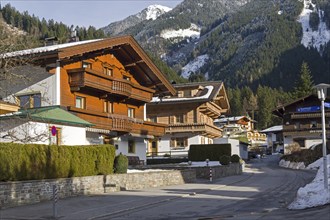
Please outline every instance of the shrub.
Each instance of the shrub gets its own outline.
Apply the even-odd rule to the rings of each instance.
[[[114,169],[115,173],[127,173],[128,165],[128,158],[124,155],[120,153],[120,154],[115,157],[114,165]]]
[[[206,161],[204,160],[208,159],[211,161],[218,161],[221,155],[228,155],[230,158],[231,152],[231,144],[208,144],[206,145],[191,145],[189,149],[188,156],[188,160],[193,161]]]
[[[231,156],[231,162],[234,163],[239,163],[240,161],[240,157],[236,154],[235,154]]]
[[[102,174],[109,174],[113,173],[113,165],[115,154],[115,149],[112,145],[89,146],[66,146],[27,144],[0,143],[0,181],[14,181],[38,179],[44,179],[63,178],[75,176],[88,176]]]
[[[229,165],[231,160],[231,157],[227,155],[222,155],[221,157],[220,155],[219,161],[221,165]]]

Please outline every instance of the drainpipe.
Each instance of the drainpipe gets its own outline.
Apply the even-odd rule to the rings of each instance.
[[[144,121],[148,120],[147,119],[146,114],[146,104],[144,104]]]
[[[60,60],[57,60],[56,63],[55,81],[55,105],[59,105],[61,104],[60,99],[61,92],[60,91]]]

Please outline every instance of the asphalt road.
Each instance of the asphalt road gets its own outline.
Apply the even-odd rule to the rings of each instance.
[[[218,179],[210,183],[204,180],[197,183],[172,186],[168,187],[133,191],[125,191],[100,195],[75,197],[58,201],[58,219],[69,220],[81,219],[96,220],[115,219],[119,220],[130,219],[162,219],[194,219],[198,220],[237,219],[241,220],[258,219],[319,219],[330,220],[330,205],[302,210],[289,210],[285,207],[294,200],[298,188],[310,182],[315,177],[315,171],[290,170],[278,167],[278,157],[274,155],[260,160],[256,159],[249,162],[243,175],[234,176]],[[38,204],[5,209],[0,211],[0,220],[16,219],[52,219],[52,202],[44,202]]]

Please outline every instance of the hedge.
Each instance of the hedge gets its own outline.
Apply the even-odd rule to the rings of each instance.
[[[109,174],[113,173],[113,166],[115,155],[115,148],[111,145],[103,145],[95,146],[91,145],[85,146],[66,146],[48,145],[26,144],[0,143],[0,181],[14,181],[27,180],[42,179],[63,178],[81,176],[89,176],[103,174]]]
[[[222,155],[226,155],[231,156],[231,144],[204,144],[202,145],[190,145],[190,147],[188,153],[188,159],[191,161],[205,161],[207,158],[211,161],[219,161],[219,159]]]

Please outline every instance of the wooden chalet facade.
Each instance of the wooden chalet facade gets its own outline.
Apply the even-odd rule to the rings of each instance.
[[[166,129],[166,133],[161,139],[160,144],[154,143],[149,145],[148,152],[163,154],[169,151],[187,151],[190,144],[209,144],[213,143],[213,138],[221,137],[221,129],[215,126],[214,125],[213,121],[229,110],[229,104],[223,82],[201,82],[199,83],[175,84],[173,85],[177,92],[176,96],[155,97],[152,102],[147,104],[147,116],[149,121],[168,125]]]
[[[43,76],[23,89],[17,89],[11,93],[16,101],[20,102],[22,107],[26,106],[27,102],[35,101],[32,97],[38,97],[38,104],[27,104],[31,107],[37,107],[57,105],[63,107],[70,112],[94,125],[86,130],[86,144],[94,144],[99,142],[112,143],[117,147],[117,151],[129,155],[139,155],[143,160],[146,150],[146,140],[162,136],[165,132],[166,125],[152,122],[146,120],[146,113],[145,104],[151,101],[154,95],[175,95],[175,90],[134,39],[130,36],[122,36],[113,38],[76,42],[50,46],[28,50],[15,52],[5,55],[9,58],[17,56],[34,57],[33,68],[39,67],[29,74],[39,74]],[[41,83],[47,84],[47,90],[42,88]],[[12,99],[8,95],[7,100]],[[45,100],[39,97],[46,97]]]
[[[321,103],[316,95],[312,95],[305,97],[288,104],[282,106],[273,111],[273,114],[283,119],[283,132],[284,150],[285,152],[287,147],[295,142],[299,144],[303,148],[308,148],[311,146],[322,142],[322,131],[321,112],[320,107]],[[330,108],[325,108],[325,114],[326,134],[327,142],[330,141]],[[325,101],[326,103],[330,103],[330,98],[328,97]]]

